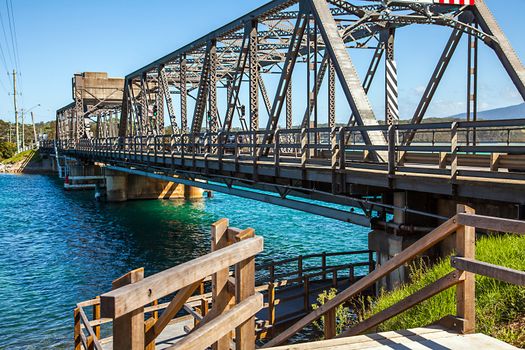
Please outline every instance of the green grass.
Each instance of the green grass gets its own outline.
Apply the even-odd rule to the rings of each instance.
[[[493,279],[476,275],[476,331],[492,336],[519,347],[525,347],[525,288],[497,281]],[[456,314],[455,288],[451,288],[385,322],[379,326],[378,331],[386,331],[413,328],[428,325],[447,315]],[[476,247],[476,259],[482,261],[523,271],[525,270],[525,236],[499,235],[497,236],[484,236],[477,240]],[[449,258],[440,261],[431,267],[427,267],[420,261],[415,264],[411,277],[411,282],[391,292],[383,293],[379,298],[372,300],[369,307],[364,307],[360,313],[360,317],[366,318],[392,305],[442,277],[453,270],[450,266]]]
[[[28,157],[32,157],[35,153],[35,151],[33,150],[28,150],[17,154],[10,158],[6,159],[1,162],[4,164],[13,164],[24,161]]]

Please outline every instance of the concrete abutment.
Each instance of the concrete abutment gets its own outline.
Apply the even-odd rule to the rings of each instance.
[[[106,181],[106,197],[108,202],[120,202],[130,200],[143,199],[189,199],[202,198],[204,190],[197,187],[185,185],[138,175],[129,174],[109,169],[105,169],[104,174]]]

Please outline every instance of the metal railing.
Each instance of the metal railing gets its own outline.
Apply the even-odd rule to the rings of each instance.
[[[209,133],[150,136],[118,137],[100,139],[66,140],[57,141],[58,150],[105,160],[130,160],[143,163],[169,166],[177,159],[182,159],[182,164],[195,164],[196,158],[208,161],[232,162],[238,165],[242,162],[257,164],[260,160],[277,168],[281,165],[304,167],[315,166],[338,173],[353,169],[383,171],[392,176],[399,174],[425,174],[431,176],[445,176],[453,181],[460,176],[525,180],[525,119],[490,121],[432,123],[415,125],[411,124],[343,127],[276,130],[269,139],[272,143],[262,144],[266,131],[247,132]],[[378,130],[384,137],[384,143],[374,145],[364,144],[362,134]],[[43,141],[40,148],[52,151],[51,141]],[[470,141],[470,135],[476,131],[476,143]],[[415,135],[413,141],[407,142],[411,135]]]

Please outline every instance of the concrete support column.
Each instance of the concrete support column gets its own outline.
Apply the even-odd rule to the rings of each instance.
[[[376,252],[377,262],[380,266],[392,258],[420,238],[422,234],[410,233],[395,229],[376,229],[369,233],[369,249]],[[399,225],[408,225],[422,226],[430,224],[419,217],[406,213],[403,208],[408,207],[409,201],[411,208],[427,209],[429,203],[424,195],[406,192],[394,192],[392,198],[392,202],[397,209],[394,209],[392,222]],[[382,289],[391,290],[408,280],[409,276],[409,271],[403,266],[394,271],[380,281],[376,286],[378,291]]]
[[[106,198],[108,202],[122,202],[128,200],[128,175],[125,173],[105,169],[106,187]]]

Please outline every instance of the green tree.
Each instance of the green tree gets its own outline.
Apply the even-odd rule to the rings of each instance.
[[[16,144],[8,142],[0,142],[0,161],[6,159],[10,158],[16,154]]]

